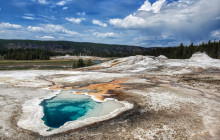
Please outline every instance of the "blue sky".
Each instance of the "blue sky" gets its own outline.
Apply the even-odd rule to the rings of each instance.
[[[119,44],[134,45],[146,47],[173,46],[178,45],[182,42],[187,45],[192,42],[197,43],[206,42],[209,40],[220,40],[220,0],[21,0],[0,0],[0,38],[5,39],[23,39],[46,40],[64,40],[84,42],[92,42],[114,44]]]

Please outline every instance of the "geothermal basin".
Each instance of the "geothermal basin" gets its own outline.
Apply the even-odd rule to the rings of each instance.
[[[192,58],[182,60],[168,59],[163,56],[158,57],[144,56],[133,56],[109,61],[96,66],[75,70],[37,70],[3,71],[0,72],[0,138],[7,139],[70,139],[79,140],[84,139],[89,140],[100,139],[118,139],[122,140],[127,139],[151,140],[158,139],[197,139],[201,140],[212,139],[219,139],[220,135],[220,78],[220,60],[209,58],[206,54],[198,53],[192,56]]]

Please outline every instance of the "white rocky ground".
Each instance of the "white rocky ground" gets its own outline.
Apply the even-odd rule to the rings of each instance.
[[[204,53],[196,53],[189,59],[182,59],[184,60],[176,59],[168,59],[164,56],[155,57],[151,56],[134,56],[123,58],[121,58],[104,63],[103,63],[97,66],[103,67],[103,69],[98,71],[110,72],[114,72],[127,73],[125,72],[134,73],[140,73],[165,74],[170,75],[177,74],[181,74],[188,73],[208,68],[218,69],[220,66],[220,61],[211,58],[207,55]],[[112,65],[112,64],[117,64],[113,66]]]
[[[219,139],[220,133],[220,60],[213,59],[202,53],[198,53],[193,55],[190,59],[184,60],[170,60],[163,56],[156,57],[146,56],[133,56],[125,58],[121,58],[104,63],[90,68],[80,69],[80,71],[53,71],[41,70],[9,71],[0,71],[0,138],[7,139],[87,139],[91,140],[98,139],[174,139]],[[64,133],[44,137],[34,132],[18,126],[18,122],[22,120],[25,111],[33,109],[30,104],[39,104],[39,100],[55,95],[58,90],[48,90],[44,88],[54,85],[58,85],[61,87],[70,86],[74,88],[84,87],[92,83],[99,83],[108,82],[121,78],[127,78],[128,80],[122,84],[125,88],[118,90],[123,92],[124,101],[134,104],[134,108],[121,114],[113,119],[76,130],[70,130]],[[37,126],[41,127],[40,122],[36,123],[41,115],[32,113],[30,119],[37,120],[32,124],[25,124],[28,126]],[[29,108],[22,108],[28,103]],[[25,114],[27,118],[28,114]]]
[[[67,55],[63,56],[56,56],[49,58],[53,60],[56,59],[65,59],[69,60],[76,59],[80,59],[89,60],[87,59],[96,60],[101,60],[105,61],[110,59],[106,58],[92,56],[74,56]]]

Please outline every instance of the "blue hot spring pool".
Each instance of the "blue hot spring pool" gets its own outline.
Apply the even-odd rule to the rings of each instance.
[[[50,99],[43,100],[40,105],[44,107],[43,108],[44,115],[42,119],[46,125],[52,129],[54,129],[58,128],[66,123],[66,122],[78,120],[82,120],[91,117],[96,117],[108,114],[118,108],[123,107],[124,107],[124,105],[115,101],[109,101],[102,103],[94,101],[90,96],[82,95],[78,95],[74,94],[69,91],[62,91],[60,94]]]

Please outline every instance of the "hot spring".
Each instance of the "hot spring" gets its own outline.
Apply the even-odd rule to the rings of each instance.
[[[125,107],[124,104],[118,102],[113,100],[109,100],[105,102],[97,102],[93,100],[90,96],[78,94],[74,94],[70,91],[62,91],[61,93],[56,96],[52,98],[43,100],[40,105],[44,108],[43,109],[44,115],[42,119],[46,125],[51,129],[48,130],[52,130],[58,128],[62,126],[66,123],[71,121],[82,120],[93,117],[97,117],[102,116],[109,114],[117,109]]]

